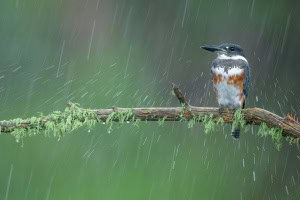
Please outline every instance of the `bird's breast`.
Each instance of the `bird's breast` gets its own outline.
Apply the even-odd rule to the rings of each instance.
[[[240,107],[243,105],[244,99],[245,97],[243,93],[244,85],[245,74],[245,70],[244,68],[236,67],[213,67],[212,70],[214,87],[217,95],[217,99],[220,105],[235,108]]]
[[[216,67],[212,69],[213,75],[213,80],[214,84],[218,84],[224,82],[222,83],[227,83],[228,85],[232,85],[238,88],[243,89],[243,87],[245,76],[245,71],[243,68],[237,67]]]

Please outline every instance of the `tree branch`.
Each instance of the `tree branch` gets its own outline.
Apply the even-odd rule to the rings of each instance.
[[[195,107],[188,104],[186,99],[177,86],[173,84],[173,89],[174,93],[183,107],[155,107],[133,108],[126,108],[114,107],[111,109],[87,109],[81,108],[78,104],[68,103],[68,106],[64,112],[57,111],[47,116],[34,117],[27,119],[17,119],[6,121],[0,121],[0,129],[2,133],[10,133],[14,135],[16,131],[21,131],[24,136],[26,131],[34,131],[33,135],[41,130],[51,131],[57,131],[61,134],[65,132],[71,131],[85,124],[92,124],[97,122],[110,123],[114,121],[116,122],[120,122],[153,121],[158,121],[162,120],[169,121],[177,121],[197,119],[197,122],[203,122],[206,116],[210,116],[211,120],[216,123],[220,121],[221,117],[225,123],[233,123],[235,119],[235,113],[231,110],[224,110],[221,114],[218,107]],[[249,108],[240,110],[246,124],[252,124],[256,125],[265,124],[270,128],[278,128],[282,129],[282,136],[286,137],[288,136],[298,140],[300,137],[300,124],[295,118],[288,115],[285,117],[281,117],[269,111],[259,108]]]

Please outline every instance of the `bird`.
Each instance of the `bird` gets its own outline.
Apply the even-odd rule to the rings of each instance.
[[[239,45],[230,43],[224,43],[219,45],[207,45],[201,46],[201,48],[208,51],[217,53],[217,57],[213,60],[211,68],[211,72],[213,83],[214,90],[216,94],[217,99],[219,106],[219,111],[222,112],[227,108],[231,109],[236,110],[240,108],[245,108],[246,100],[248,96],[249,82],[249,65],[247,60],[244,55],[243,50]],[[240,139],[240,127],[238,126],[232,128],[232,135],[234,139]]]

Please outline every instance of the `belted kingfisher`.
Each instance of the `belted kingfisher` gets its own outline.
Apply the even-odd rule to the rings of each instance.
[[[216,93],[218,103],[221,110],[225,108],[236,109],[245,107],[245,102],[248,95],[249,75],[249,65],[247,59],[244,57],[243,50],[240,46],[235,44],[226,43],[219,45],[212,45],[200,46],[204,49],[218,54],[217,58],[212,62],[211,72],[213,81],[214,89]],[[240,127],[236,127],[232,132],[232,136],[237,140],[240,136]]]

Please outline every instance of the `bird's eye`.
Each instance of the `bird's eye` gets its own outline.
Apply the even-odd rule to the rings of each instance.
[[[234,47],[230,47],[230,50],[233,51],[236,49]]]

